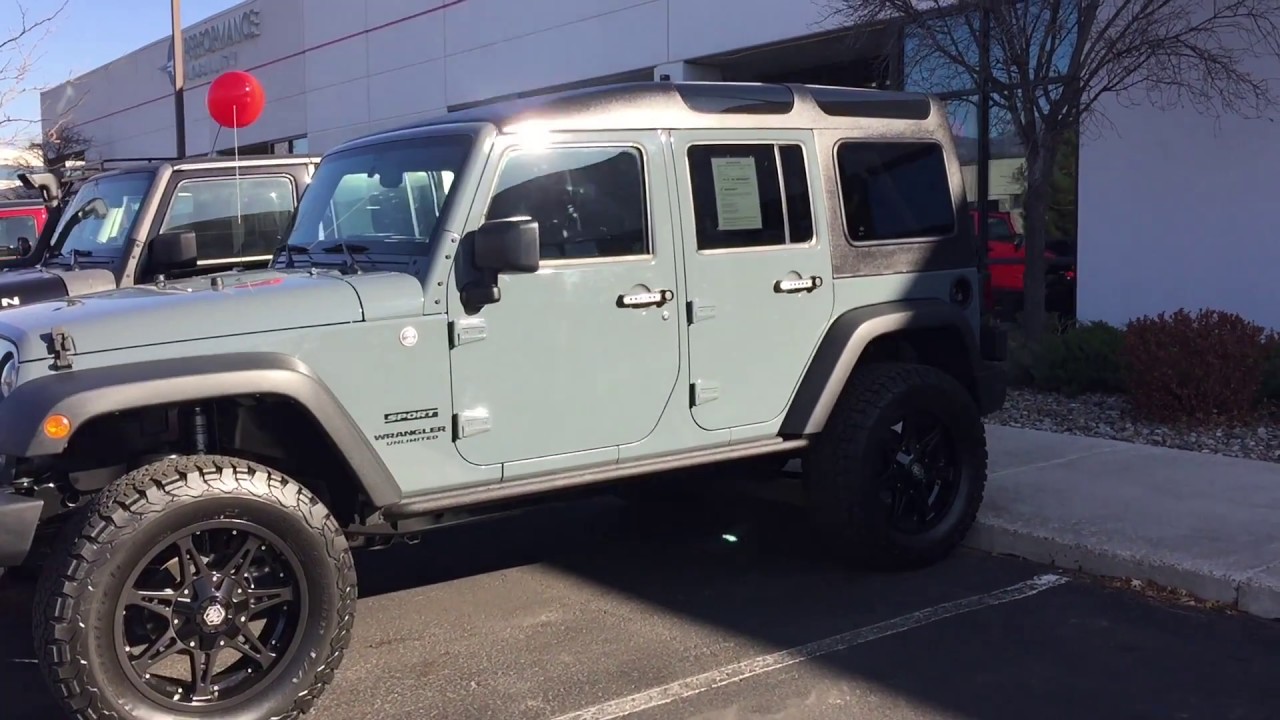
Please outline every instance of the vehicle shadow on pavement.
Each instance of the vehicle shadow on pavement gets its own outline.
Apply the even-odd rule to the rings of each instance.
[[[717,496],[682,505],[622,503],[609,498],[578,500],[484,521],[437,529],[418,544],[357,553],[362,600],[385,612],[427,587],[452,598],[450,585],[493,574],[549,571],[621,602],[609,612],[637,614],[623,623],[659,623],[658,631],[631,624],[637,646],[648,636],[665,638],[640,649],[620,647],[616,640],[575,646],[573,661],[599,670],[599,685],[564,699],[570,673],[556,658],[495,631],[489,642],[496,652],[531,658],[519,683],[505,690],[492,686],[460,707],[436,707],[430,717],[526,717],[517,707],[547,708],[529,719],[548,718],[747,659],[901,617],[936,605],[1009,587],[1048,569],[965,551],[934,568],[908,573],[863,573],[847,570],[827,554],[799,507],[742,496]],[[1192,609],[1169,609],[1124,592],[1075,581],[1029,598],[959,616],[809,660],[799,666],[639,713],[638,720],[696,717],[875,718],[958,717],[986,720],[1037,718],[1273,718],[1280,699],[1272,674],[1280,648],[1280,627]],[[0,692],[5,720],[52,720],[59,717],[32,656],[29,622],[30,582],[8,576],[0,581]],[[345,708],[368,704],[366,688],[340,680],[314,715],[321,720],[349,715]],[[484,664],[461,662],[430,671],[438,677],[406,678],[406,682],[445,683],[454,688],[488,680]],[[687,651],[702,641],[692,636],[716,637],[705,657]],[[835,698],[827,708],[812,705],[818,697]],[[363,646],[359,624],[352,662]],[[466,596],[469,605],[484,605],[485,597]],[[637,661],[644,652],[660,659],[650,664]],[[595,622],[588,607],[580,623]],[[441,619],[423,617],[424,629]]]

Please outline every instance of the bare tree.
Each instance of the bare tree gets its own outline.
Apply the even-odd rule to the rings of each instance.
[[[1276,108],[1276,91],[1266,74],[1280,57],[1280,0],[980,0],[955,3],[944,0],[815,0],[828,11],[824,22],[856,27],[900,23],[908,30],[903,67],[907,77],[925,79],[938,88],[978,88],[979,81],[980,7],[986,1],[990,19],[989,82],[993,123],[998,115],[1007,121],[1025,151],[1025,191],[1026,279],[1024,329],[1032,343],[1044,333],[1045,248],[1054,178],[1054,162],[1064,141],[1105,121],[1104,100],[1111,97],[1165,109],[1189,107],[1207,116],[1262,117]]]
[[[33,83],[32,72],[39,60],[38,47],[52,29],[52,25],[66,7],[68,0],[63,0],[51,9],[32,12],[25,3],[15,1],[6,3],[14,8],[12,12],[6,9],[0,13],[6,20],[0,22],[0,141],[10,141],[41,120],[14,114],[12,108],[15,101],[23,95],[45,89]]]
[[[83,153],[91,147],[92,141],[80,128],[64,118],[43,133],[41,140],[29,143],[26,147],[31,151],[32,161],[39,160],[40,167],[59,174],[68,160],[82,159]]]

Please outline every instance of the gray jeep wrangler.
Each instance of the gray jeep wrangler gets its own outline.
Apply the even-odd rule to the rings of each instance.
[[[351,547],[565,493],[659,473],[746,460],[801,461],[814,518],[842,554],[873,567],[917,567],[944,558],[969,530],[983,496],[987,456],[982,416],[1003,403],[1002,338],[984,330],[977,297],[984,261],[963,214],[967,199],[942,104],[928,96],[806,86],[645,83],[591,89],[487,106],[349,142],[324,155],[271,268],[142,285],[18,308],[0,315],[0,567],[42,557],[34,620],[39,662],[65,710],[78,718],[291,718],[311,708],[334,676],[350,641],[358,591]]]

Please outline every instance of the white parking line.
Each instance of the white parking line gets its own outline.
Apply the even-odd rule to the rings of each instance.
[[[1029,597],[1068,581],[1065,576],[1046,574],[1004,589],[943,604],[860,629],[827,638],[772,654],[754,658],[633,695],[560,716],[554,720],[610,720],[681,699],[759,674],[938,621],[943,619],[995,605]]]

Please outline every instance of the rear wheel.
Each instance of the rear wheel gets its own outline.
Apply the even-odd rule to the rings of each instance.
[[[41,577],[34,612],[37,652],[42,669],[64,709],[77,718],[115,717],[142,720],[206,717],[211,713],[226,719],[293,718],[310,708],[332,679],[350,639],[356,600],[355,568],[344,534],[324,506],[301,485],[263,466],[234,458],[202,456],[170,459],[138,469],[107,487],[70,522]]]
[[[932,564],[946,557],[958,546],[973,525],[984,494],[987,462],[985,429],[973,399],[953,377],[933,367],[900,363],[876,363],[857,368],[804,465],[811,512],[840,553],[861,564],[881,568],[911,568]]]

